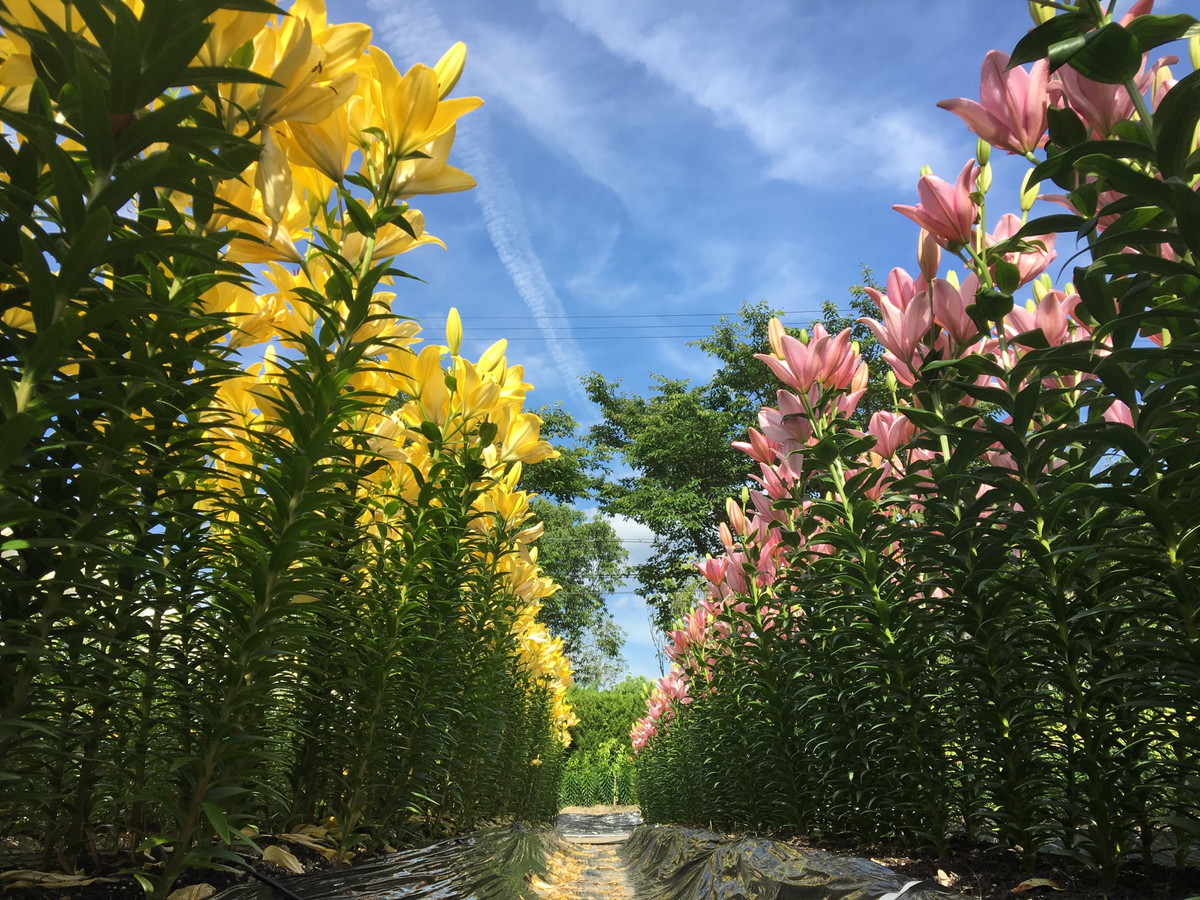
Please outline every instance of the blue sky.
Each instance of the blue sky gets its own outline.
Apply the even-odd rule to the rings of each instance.
[[[708,357],[684,344],[749,299],[792,311],[788,323],[807,324],[826,298],[841,302],[865,263],[881,276],[896,264],[914,269],[916,228],[889,207],[914,202],[920,165],[952,180],[976,146],[960,120],[934,105],[946,97],[978,98],[980,63],[989,48],[1010,49],[1030,25],[1025,3],[952,0],[760,0],[752,4],[687,0],[329,0],[330,21],[366,21],[400,66],[435,61],[455,39],[467,42],[467,67],[455,95],[481,95],[486,105],[462,120],[451,162],[474,174],[479,188],[466,194],[416,198],[431,232],[446,241],[448,252],[427,246],[405,256],[400,264],[426,282],[401,285],[397,311],[421,319],[436,342],[450,305],[461,310],[470,357],[501,336],[510,339],[509,361],[524,364],[533,405],[561,401],[585,426],[597,418],[578,385],[590,370],[621,380],[627,390],[646,391],[650,373],[704,380],[713,373]],[[633,673],[658,677],[644,607],[628,593],[611,598],[611,609],[628,633],[626,655]],[[647,533],[630,522],[616,523],[634,559],[645,553]]]

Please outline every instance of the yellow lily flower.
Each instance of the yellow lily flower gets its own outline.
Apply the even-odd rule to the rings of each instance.
[[[369,52],[375,66],[375,77],[370,88],[376,124],[387,134],[389,152],[399,158],[409,156],[444,133],[463,115],[481,105],[481,98],[462,98],[439,101],[438,76],[434,69],[420,64],[414,65],[404,76],[400,76],[390,57],[378,47],[372,46]]]
[[[335,183],[341,183],[349,165],[354,148],[350,130],[350,109],[361,104],[361,97],[353,96],[332,111],[323,121],[316,123],[293,121],[287,122],[288,150],[287,157],[304,166],[316,169]]]
[[[391,187],[394,199],[399,200],[422,194],[438,194],[468,190],[476,186],[476,180],[464,171],[447,164],[448,156],[455,137],[456,126],[451,125],[449,129],[424,147],[423,151],[428,158],[403,159],[397,164]]]
[[[435,236],[426,233],[424,215],[416,209],[405,212],[404,216],[416,238],[398,225],[389,223],[377,229],[373,255],[375,260],[402,254],[422,245],[435,244],[446,250],[444,242]],[[366,245],[365,237],[356,231],[345,235],[340,246],[340,252],[346,259],[355,264],[361,262]]]
[[[349,69],[365,51],[370,43],[371,31],[367,25],[352,23],[324,28],[314,37],[311,20],[293,18],[277,31],[270,29],[261,32],[255,43],[255,59],[252,67],[280,84],[263,88],[258,113],[258,122],[268,125],[289,121],[315,123],[323,121],[335,107],[345,102],[354,91],[359,75]]]
[[[212,23],[213,27],[196,60],[204,65],[223,66],[233,54],[263,30],[270,14],[230,9],[217,9],[204,20]]]

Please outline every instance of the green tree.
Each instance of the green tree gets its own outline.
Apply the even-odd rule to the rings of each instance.
[[[620,391],[620,382],[592,372],[584,381],[589,398],[599,406],[603,419],[587,433],[592,448],[583,461],[592,467],[622,465],[629,474],[599,482],[597,495],[604,513],[626,516],[654,530],[655,536],[651,559],[633,568],[643,596],[651,608],[655,627],[665,632],[703,588],[694,561],[719,552],[718,525],[723,520],[726,499],[746,487],[751,468],[744,454],[730,444],[743,439],[763,406],[774,406],[779,383],[755,354],[771,354],[767,325],[782,313],[763,301],[742,304],[736,318],[722,317],[708,337],[689,343],[716,360],[716,373],[708,383],[693,386],[686,380],[656,375],[653,391],[648,397]],[[891,405],[881,348],[856,315],[871,315],[875,309],[861,285],[851,288],[851,314],[843,314],[836,305],[826,302],[822,322],[831,332],[850,327],[864,357],[872,365],[869,391],[855,418],[862,428],[873,411]],[[875,286],[870,269],[863,268],[865,285]],[[787,329],[794,336],[802,336],[801,329]]]
[[[636,787],[629,735],[633,723],[645,714],[645,698],[651,687],[650,681],[643,678],[629,678],[607,689],[571,686],[567,697],[580,721],[570,729],[572,739],[560,789],[560,806],[637,802]]]
[[[591,517],[568,505],[536,497],[532,502],[533,515],[543,523],[545,532],[539,543],[539,561],[545,574],[559,583],[560,590],[544,600],[540,617],[552,634],[563,639],[565,653],[575,662],[577,673],[585,650],[593,657],[619,658],[624,636],[606,608],[605,596],[616,590],[624,576],[627,553],[610,523],[600,517]]]
[[[567,698],[580,722],[570,728],[572,752],[579,752],[597,749],[607,741],[615,740],[627,743],[633,723],[645,715],[645,699],[653,685],[647,678],[629,677],[609,689],[596,689],[576,684],[569,688]]]
[[[723,316],[710,337],[693,342],[719,363],[717,374],[706,384],[691,386],[688,381],[657,375],[651,396],[621,392],[620,383],[593,372],[584,380],[588,396],[601,409],[602,421],[590,429],[588,436],[599,460],[609,465],[618,460],[630,474],[604,481],[597,490],[602,510],[612,515],[623,515],[652,529],[655,534],[652,557],[634,569],[642,594],[653,611],[655,627],[666,631],[678,615],[678,596],[696,596],[701,584],[692,562],[719,549],[717,530],[727,497],[736,494],[746,482],[746,456],[731,447],[756,420],[758,409],[774,399],[775,384],[768,368],[752,357],[756,353],[770,353],[766,325],[780,312],[763,302],[743,305],[736,320]]]
[[[560,590],[544,601],[541,618],[551,633],[563,640],[564,650],[571,660],[577,683],[598,686],[611,684],[626,670],[621,651],[626,635],[607,610],[605,596],[616,590],[624,578],[627,553],[610,523],[601,516],[589,516],[572,505],[593,498],[597,481],[594,472],[595,449],[580,439],[578,425],[572,415],[558,403],[535,410],[543,420],[542,437],[552,442],[560,454],[525,470],[521,487],[538,495],[531,503],[535,515],[543,524],[545,532],[539,544],[539,560],[545,573],[560,585]]]

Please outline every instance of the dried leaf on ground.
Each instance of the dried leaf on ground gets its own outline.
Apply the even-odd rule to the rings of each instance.
[[[1015,887],[1011,889],[1010,893],[1022,893],[1043,887],[1048,887],[1056,891],[1063,891],[1064,889],[1057,883],[1051,879],[1041,878],[1033,878],[1024,881]]]
[[[96,883],[114,882],[118,879],[104,877],[100,878],[59,873],[51,873],[34,870],[18,869],[0,873],[0,878],[4,883],[4,890],[12,890],[24,888],[39,888],[48,889],[80,887]]]
[[[167,900],[204,900],[216,893],[216,888],[212,885],[205,883],[201,883],[181,888],[174,891],[168,895]]]
[[[272,845],[266,848],[263,853],[263,860],[293,873],[302,874],[304,870],[303,866],[295,856],[281,847]]]

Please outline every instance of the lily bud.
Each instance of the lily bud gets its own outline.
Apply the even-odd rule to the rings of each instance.
[[[438,100],[444,100],[456,85],[462,73],[466,56],[466,48],[464,43],[460,41],[449,48],[434,67],[438,84]]]
[[[918,251],[917,256],[919,266],[922,276],[930,283],[937,275],[940,265],[941,248],[934,237],[926,229],[921,229],[918,240]]]
[[[799,339],[802,344],[807,345],[810,339],[808,329],[801,329],[799,333]]]
[[[457,309],[452,307],[448,315],[446,328],[447,344],[452,355],[456,357],[460,355],[463,332],[461,318]]]
[[[991,145],[981,138],[977,139],[976,161],[982,167],[987,166],[990,160]]]
[[[944,280],[951,284],[955,290],[961,290],[961,283],[957,272],[953,270],[946,272]]]
[[[898,387],[898,382],[893,371],[889,370],[885,375],[885,384],[889,392],[894,395],[897,391]]]
[[[989,191],[992,180],[992,168],[990,163],[982,166],[976,182],[976,189],[978,193],[985,194]]]
[[[1031,209],[1038,196],[1041,182],[1031,182],[1031,176],[1034,170],[1032,168],[1027,170],[1023,178],[1021,189],[1020,202],[1021,208],[1023,213],[1028,213]]]
[[[1053,7],[1046,6],[1036,0],[1028,0],[1027,4],[1031,18],[1035,25],[1039,25],[1045,23],[1055,16],[1056,12]]]
[[[1053,290],[1053,282],[1051,276],[1047,273],[1043,273],[1031,283],[1031,286],[1035,300],[1040,303],[1042,299],[1049,291]]]

